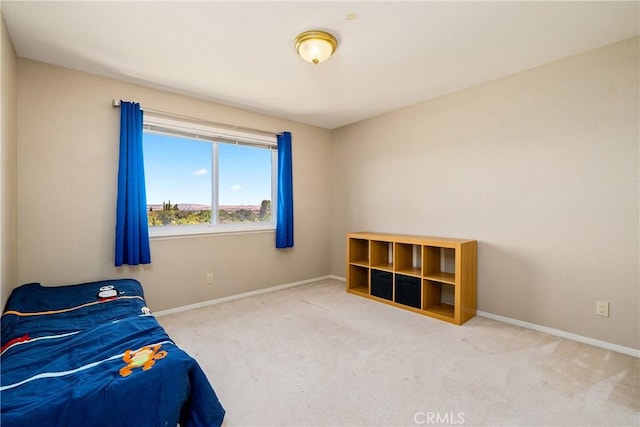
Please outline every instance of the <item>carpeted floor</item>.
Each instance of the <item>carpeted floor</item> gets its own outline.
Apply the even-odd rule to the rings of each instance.
[[[430,425],[515,426],[640,426],[640,359],[476,316],[460,327],[346,293],[342,281],[328,280],[308,285],[223,303],[158,318],[176,342],[197,359],[207,374],[227,412],[224,426],[407,426]]]

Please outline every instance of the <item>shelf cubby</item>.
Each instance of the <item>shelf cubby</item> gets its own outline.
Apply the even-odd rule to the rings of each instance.
[[[348,280],[349,286],[348,290],[352,292],[365,295],[369,295],[370,291],[369,286],[369,269],[365,267],[360,266],[351,264],[348,268]]]
[[[371,267],[374,268],[391,271],[393,270],[393,242],[389,241],[383,241],[373,240],[370,242],[371,248]]]
[[[346,291],[352,293],[419,313],[428,316],[460,325],[476,315],[477,245],[476,240],[400,235],[364,232],[347,234],[347,278]]]
[[[424,276],[432,280],[455,285],[456,281],[455,274],[455,249],[451,248],[432,246],[425,246],[423,254]]]
[[[423,309],[426,311],[439,316],[444,316],[451,319],[455,319],[455,289],[453,285],[441,282],[425,279],[423,287],[424,291],[423,304]]]
[[[363,239],[349,239],[348,243],[349,245],[348,251],[349,255],[349,264],[355,264],[360,265],[368,267],[369,263],[369,240]]]
[[[395,243],[395,266],[394,270],[398,273],[419,277],[421,277],[421,272],[422,258],[421,254],[422,250],[422,246],[413,244],[401,243]]]

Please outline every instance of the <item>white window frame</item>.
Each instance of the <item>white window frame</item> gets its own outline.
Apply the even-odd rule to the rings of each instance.
[[[205,234],[273,232],[276,228],[277,206],[277,141],[275,135],[259,134],[237,129],[229,129],[218,127],[205,123],[200,123],[144,112],[143,127],[144,132],[207,141],[212,143],[212,157],[211,162],[212,174],[212,193],[211,198],[212,222],[208,224],[178,225],[149,227],[149,238],[163,238],[186,237]],[[272,180],[271,185],[271,221],[267,221],[252,223],[239,223],[217,224],[218,212],[218,157],[217,148],[219,143],[226,143],[271,149]]]

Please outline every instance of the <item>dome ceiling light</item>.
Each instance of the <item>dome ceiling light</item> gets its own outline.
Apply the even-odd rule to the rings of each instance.
[[[338,42],[335,36],[327,32],[319,30],[313,30],[309,31],[306,31],[298,35],[295,39],[295,45],[296,51],[302,59],[313,64],[317,64],[326,60],[334,54],[338,46]]]

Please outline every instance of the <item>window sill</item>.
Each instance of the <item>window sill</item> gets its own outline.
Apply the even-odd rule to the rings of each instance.
[[[217,235],[230,235],[245,234],[268,233],[275,232],[275,223],[267,223],[265,224],[226,224],[211,226],[213,225],[193,225],[171,226],[149,227],[149,236],[150,240],[159,240],[183,238],[203,237]]]

